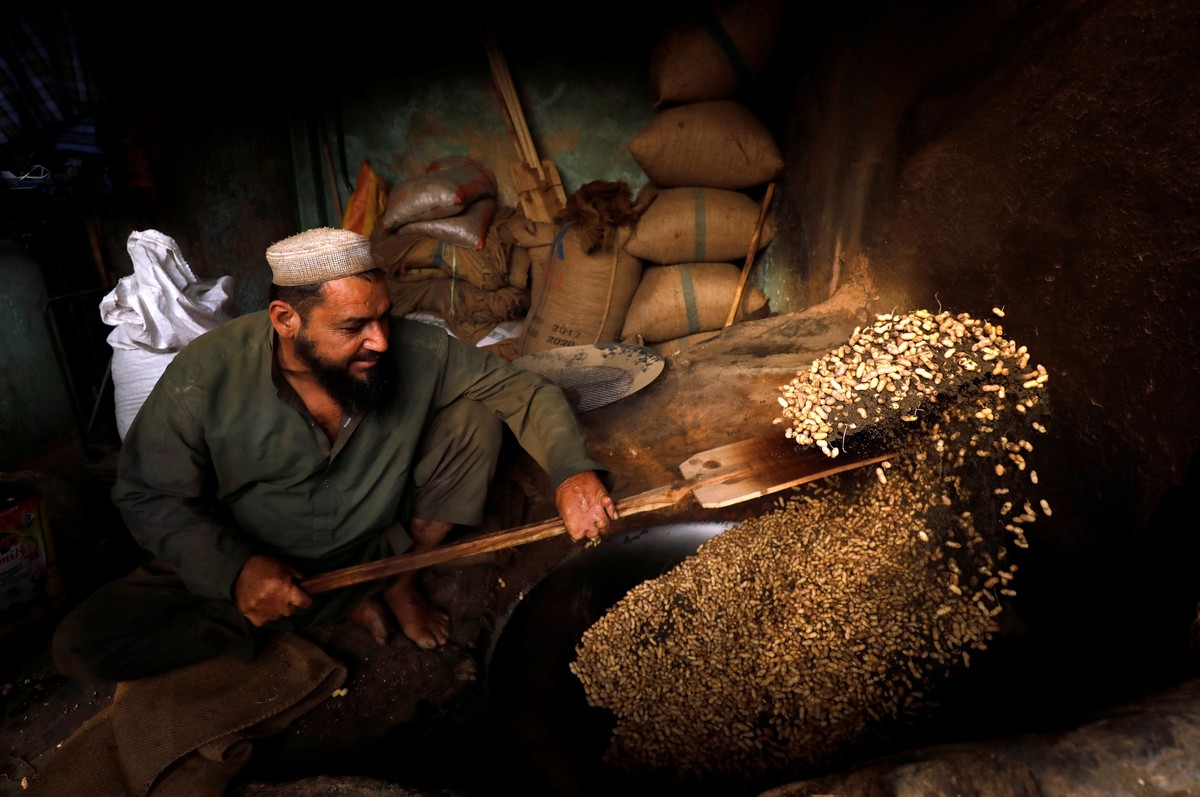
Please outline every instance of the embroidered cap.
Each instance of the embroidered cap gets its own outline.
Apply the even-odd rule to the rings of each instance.
[[[371,255],[369,239],[351,230],[325,227],[308,230],[275,243],[266,250],[266,258],[272,270],[274,284],[282,286],[306,285],[338,279],[373,269],[377,267]]]

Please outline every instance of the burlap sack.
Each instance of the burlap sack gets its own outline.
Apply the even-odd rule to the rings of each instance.
[[[430,163],[424,174],[409,178],[397,184],[389,191],[386,209],[379,222],[390,230],[394,230],[407,223],[457,215],[473,202],[484,197],[494,197],[497,192],[497,184],[493,173],[487,166],[467,156],[453,156]]]
[[[552,246],[540,279],[534,281],[534,295],[519,349],[520,356],[557,347],[609,342],[615,342],[624,322],[627,309],[641,277],[642,262],[625,250],[632,227],[619,227],[612,248],[599,247],[588,254],[571,224],[562,227]]]
[[[536,298],[542,296],[545,288],[547,270],[552,254],[552,245],[548,244],[542,246],[529,247],[528,251],[530,260],[529,287],[536,305]]]
[[[388,275],[390,281],[403,282],[417,282],[435,279],[443,279],[447,280],[451,278],[448,273],[439,268],[416,268],[394,273]]]
[[[510,252],[508,272],[508,285],[514,287],[525,290],[530,289],[530,275],[531,267],[530,250],[515,245]]]
[[[621,342],[640,337],[649,344],[722,328],[729,314],[742,272],[737,266],[727,263],[688,263],[684,264],[646,266],[639,284],[628,309],[620,337]],[[766,309],[767,297],[755,286],[748,283],[744,289],[741,305],[735,321],[758,316]]]
[[[389,189],[388,185],[374,170],[367,159],[362,159],[356,185],[346,205],[341,222],[341,228],[351,230],[369,237],[378,224],[386,209]]]
[[[526,248],[541,246],[549,246],[553,241],[558,231],[558,225],[548,222],[538,222],[530,220],[519,209],[508,209],[497,215],[494,225],[497,234],[505,241]]]
[[[669,26],[657,42],[650,58],[650,82],[656,105],[667,103],[684,103],[727,98],[746,90],[748,83],[762,72],[776,44],[783,19],[784,3],[780,0],[718,0],[701,6],[692,15]]]
[[[376,228],[370,239],[373,261],[392,279],[400,279],[409,272],[437,268],[449,277],[464,280],[479,289],[489,291],[496,290],[508,284],[508,259],[511,246],[489,235],[482,250],[477,250],[472,246],[457,246],[420,233],[406,233],[407,226],[393,232],[381,226]]]
[[[534,285],[540,282],[553,240],[557,231],[557,225],[546,222],[536,222],[529,219],[517,208],[509,212],[503,212],[497,216],[492,229],[502,241],[512,244],[509,257],[509,285],[530,289],[533,295],[538,295]]]
[[[639,220],[626,247],[629,253],[643,260],[659,264],[675,264],[689,262],[728,262],[746,257],[760,211],[759,205],[748,194],[722,189],[692,187],[661,190]],[[774,220],[767,217],[757,247],[759,251],[773,240],[776,229]]]
[[[418,282],[391,281],[388,286],[393,305],[392,314],[398,316],[421,312],[431,312],[441,317],[446,323],[447,329],[456,337],[475,345],[501,322],[522,318],[529,309],[530,298],[527,291],[508,286],[493,291],[481,290],[461,280],[434,279]]]
[[[260,652],[248,663],[225,654],[162,674],[119,684],[112,701],[74,731],[31,785],[30,793],[44,797],[76,797],[96,795],[137,795],[141,797],[185,797],[228,794],[232,782],[240,775],[260,740],[280,733],[332,695],[346,680],[348,669],[312,642],[292,633],[269,637]]]
[[[658,112],[634,137],[630,146],[630,153],[649,178],[661,188],[695,186],[740,190],[770,181],[778,175],[784,164],[783,156],[770,131],[748,108],[732,100],[714,100],[677,106]]]

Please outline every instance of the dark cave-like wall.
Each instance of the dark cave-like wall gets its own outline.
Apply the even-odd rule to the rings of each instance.
[[[1086,650],[1095,659],[1095,674],[1081,670],[1077,690],[1106,681],[1129,665],[1153,672],[1162,641],[1143,629],[1163,624],[1174,645],[1198,591],[1184,564],[1196,551],[1194,519],[1172,511],[1164,497],[1195,469],[1200,431],[1194,408],[1200,252],[1200,56],[1200,7],[1186,2],[1065,2],[889,5],[830,43],[817,67],[799,77],[779,224],[810,301],[821,301],[846,280],[869,278],[879,310],[942,307],[979,316],[1001,306],[1005,330],[1049,369],[1054,422],[1041,482],[1055,513],[1031,537],[1035,566],[1020,600],[1028,617],[1064,650]]]

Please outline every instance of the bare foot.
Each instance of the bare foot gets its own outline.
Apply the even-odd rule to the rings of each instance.
[[[412,580],[401,577],[383,591],[383,598],[396,618],[403,633],[419,647],[425,649],[433,649],[443,645],[449,640],[450,616],[431,604],[420,595]]]
[[[379,645],[386,645],[389,634],[389,622],[386,609],[380,601],[373,597],[367,597],[350,612],[346,619],[362,627],[368,631]]]

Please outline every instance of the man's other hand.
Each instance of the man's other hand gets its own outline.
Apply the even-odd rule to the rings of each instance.
[[[557,488],[555,496],[557,509],[565,524],[569,535],[575,541],[599,537],[609,529],[609,520],[618,519],[616,506],[595,471],[585,471],[567,478]]]
[[[290,616],[298,609],[308,608],[313,601],[294,581],[302,575],[298,571],[279,561],[263,555],[253,555],[245,562],[236,582],[234,592],[237,607],[254,626],[259,627],[283,617]]]

